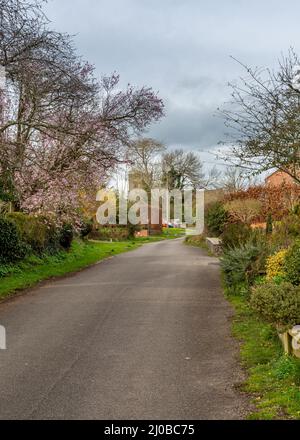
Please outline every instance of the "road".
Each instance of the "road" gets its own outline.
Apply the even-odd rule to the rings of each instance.
[[[26,293],[0,305],[0,324],[6,326],[8,350],[0,352],[0,419],[192,419],[243,419],[247,411],[247,399],[235,387],[244,377],[237,360],[237,344],[230,335],[230,320],[232,309],[222,296],[218,260],[205,255],[204,251],[183,244],[181,240],[175,240],[148,244],[132,252],[109,259],[72,276],[48,282]]]

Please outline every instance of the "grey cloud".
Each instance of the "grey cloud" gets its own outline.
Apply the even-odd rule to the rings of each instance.
[[[170,111],[162,122],[152,127],[150,131],[151,136],[159,139],[167,145],[176,145],[180,147],[201,150],[206,150],[216,145],[223,137],[224,128],[222,120],[214,116],[210,109],[205,109],[196,111],[188,109],[182,110],[178,109]]]
[[[56,28],[76,35],[75,39],[79,52],[95,65],[98,73],[110,73],[116,70],[120,73],[123,84],[148,85],[158,91],[166,103],[167,117],[160,123],[152,127],[149,134],[157,137],[170,145],[183,145],[190,148],[211,148],[224,138],[224,128],[221,120],[213,117],[215,111],[229,96],[227,82],[236,79],[241,73],[241,67],[230,59],[230,54],[250,65],[274,65],[281,53],[286,51],[292,45],[300,53],[300,33],[299,29],[300,3],[296,0],[288,0],[284,2],[280,0],[238,0],[213,0],[209,2],[201,0],[115,0],[109,3],[105,0],[50,0],[47,6],[47,13]]]

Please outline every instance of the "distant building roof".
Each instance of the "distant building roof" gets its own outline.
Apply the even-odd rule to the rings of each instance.
[[[284,183],[293,185],[296,184],[296,183],[292,176],[285,172],[280,170],[276,170],[264,180],[267,185],[274,186],[280,186],[284,184]]]

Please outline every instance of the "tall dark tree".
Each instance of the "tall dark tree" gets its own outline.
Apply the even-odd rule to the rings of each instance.
[[[177,149],[163,155],[162,162],[162,184],[171,190],[174,189],[178,189],[182,190],[187,187],[198,188],[203,188],[214,187],[217,183],[221,173],[215,168],[210,169],[207,176],[203,169],[203,164],[198,154],[191,152],[187,152],[181,149]]]

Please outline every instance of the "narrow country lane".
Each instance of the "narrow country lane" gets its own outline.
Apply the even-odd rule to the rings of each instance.
[[[115,257],[67,278],[49,282],[21,296],[0,305],[0,324],[6,326],[8,350],[0,352],[0,419],[225,419],[243,419],[247,411],[247,399],[234,386],[244,378],[237,359],[237,344],[230,335],[231,308],[222,296],[218,260],[207,256],[199,249],[183,245],[182,239],[149,244],[132,252]]]

